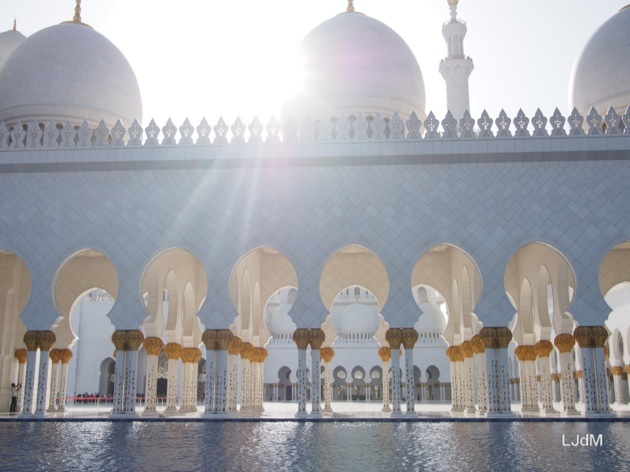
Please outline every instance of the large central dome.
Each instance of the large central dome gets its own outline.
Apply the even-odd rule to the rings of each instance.
[[[569,104],[571,108],[575,107],[584,116],[588,114],[591,107],[595,107],[599,113],[603,115],[608,111],[609,107],[613,107],[618,114],[623,114],[630,102],[630,7],[626,6],[606,22],[593,34],[581,53],[574,66],[570,83],[569,98]]]
[[[73,21],[63,23],[43,29],[24,40],[11,54],[0,71],[0,120],[8,124],[20,121],[24,123],[32,121],[43,122],[52,121],[62,125],[68,121],[78,127],[85,119],[91,127],[96,127],[102,118],[111,130],[118,118],[128,127],[135,119],[142,120],[142,105],[140,91],[134,72],[125,57],[115,45],[102,35],[81,22]]]
[[[344,12],[320,24],[303,39],[301,48],[304,59],[304,89],[298,97],[286,104],[284,114],[291,115],[298,121],[307,116],[313,119],[363,113],[366,117],[378,113],[385,117],[390,117],[397,112],[405,120],[414,110],[421,119],[425,116],[425,95],[423,78],[416,58],[404,40],[388,26],[363,14],[354,12]]]

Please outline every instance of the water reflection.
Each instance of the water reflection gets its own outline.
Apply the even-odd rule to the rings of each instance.
[[[619,469],[630,464],[630,452],[627,447],[628,423],[521,423],[517,422],[499,423],[308,423],[280,422],[276,423],[236,422],[217,423],[125,422],[8,422],[0,424],[0,469],[16,471],[29,470],[112,470],[154,471],[159,470],[250,470],[279,471],[385,470],[394,471],[423,470],[442,471],[478,469],[483,470],[549,470],[553,468],[584,470]],[[568,442],[585,435],[602,435],[603,446],[599,447],[573,447],[562,445],[563,433]]]

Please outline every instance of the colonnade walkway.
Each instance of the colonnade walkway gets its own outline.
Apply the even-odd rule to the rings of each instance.
[[[163,415],[164,408],[157,407],[158,415],[143,415],[143,406],[136,406],[136,415],[124,414],[112,414],[111,404],[105,405],[96,404],[69,406],[64,413],[40,415],[34,414],[16,414],[4,413],[0,414],[0,422],[9,421],[77,421],[106,420],[161,421],[277,421],[345,421],[466,421],[520,421],[524,420],[547,421],[621,420],[630,421],[630,405],[613,405],[611,411],[612,415],[595,414],[584,416],[583,404],[577,403],[576,408],[580,414],[571,416],[562,416],[562,403],[553,403],[558,413],[542,417],[534,413],[520,413],[521,403],[512,403],[512,412],[489,417],[460,413],[451,413],[451,403],[416,403],[417,411],[396,416],[381,411],[383,403],[375,402],[332,402],[333,413],[316,417],[309,415],[296,417],[296,402],[265,402],[263,411],[240,412],[229,415],[205,415],[203,405],[198,405],[197,412]]]

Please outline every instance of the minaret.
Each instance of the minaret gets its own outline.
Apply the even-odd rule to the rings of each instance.
[[[443,25],[442,32],[447,44],[447,57],[441,61],[439,70],[445,80],[447,88],[447,107],[455,119],[460,120],[466,110],[470,111],[468,78],[475,67],[471,58],[465,56],[463,43],[467,30],[466,24],[457,18],[457,7],[459,0],[447,0],[451,11],[451,17],[449,21]]]

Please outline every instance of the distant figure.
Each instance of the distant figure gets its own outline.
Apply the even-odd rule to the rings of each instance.
[[[11,397],[10,412],[16,412],[17,403],[17,399],[18,393],[22,386],[20,383],[14,384],[16,383],[12,383],[11,386]]]

